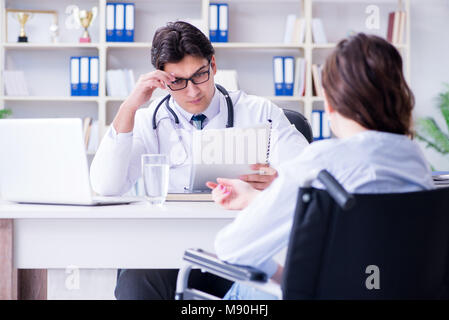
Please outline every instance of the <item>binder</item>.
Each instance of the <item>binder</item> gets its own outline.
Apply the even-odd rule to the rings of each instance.
[[[219,27],[218,42],[228,42],[228,4],[219,4],[218,7],[218,23]]]
[[[294,80],[294,57],[292,56],[285,56],[287,57],[283,57],[284,69],[284,74],[283,91],[283,95],[289,96],[293,96]]]
[[[283,61],[283,57],[281,56],[275,56],[273,59],[273,73],[274,77],[275,95],[278,96],[283,95],[283,86],[284,78]]]
[[[327,115],[324,111],[322,114],[322,139],[326,139],[331,138],[331,133],[329,120]]]
[[[89,84],[89,57],[85,56],[81,57],[80,58],[80,94],[78,95],[84,96],[88,96],[90,91]]]
[[[217,42],[218,40],[218,4],[211,3],[209,7],[209,38],[211,42]]]
[[[99,76],[99,59],[98,55],[93,57],[89,57],[89,74],[90,72],[89,79],[90,86],[89,89],[89,95],[92,96],[98,96]]]
[[[312,21],[312,32],[313,40],[315,44],[324,44],[328,43],[323,24],[322,20],[318,18],[313,18]]]
[[[115,5],[115,34],[114,34],[116,43],[117,42],[123,42],[124,40],[125,26],[124,22],[125,16],[125,4],[118,3],[116,4]]]
[[[134,13],[135,7],[133,3],[129,3],[131,4],[126,4],[125,11],[125,28],[124,41],[129,42],[134,42]]]
[[[305,90],[305,69],[306,65],[305,60],[304,58],[296,58],[295,65],[295,71],[294,76],[295,78],[293,95],[298,96],[304,96]]]
[[[314,141],[317,140],[321,140],[322,138],[322,119],[323,111],[319,110],[313,110],[312,113],[311,121],[313,136]]]
[[[115,25],[114,27],[115,19],[115,5],[112,3],[107,3],[106,8],[106,41],[109,42],[114,42],[115,40]]]
[[[80,58],[78,57],[71,57],[70,63],[70,67],[71,87],[71,96],[79,96],[80,94]]]

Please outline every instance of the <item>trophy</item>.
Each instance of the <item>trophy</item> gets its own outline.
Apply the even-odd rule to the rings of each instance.
[[[98,13],[98,8],[94,7],[90,10],[80,10],[76,5],[70,5],[65,11],[70,14],[71,18],[72,18],[77,26],[82,26],[84,29],[83,35],[80,39],[80,43],[90,43],[91,39],[88,32],[88,28],[92,23],[95,19]],[[70,24],[70,22],[66,21],[66,24]]]
[[[28,20],[32,18],[32,14],[30,13],[21,12],[17,12],[14,16],[18,21],[20,24],[20,33],[18,38],[18,42],[28,42],[28,38],[25,33],[25,25]]]

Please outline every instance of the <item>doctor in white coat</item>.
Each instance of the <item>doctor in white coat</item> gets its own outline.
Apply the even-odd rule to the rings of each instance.
[[[92,187],[98,193],[104,195],[120,195],[126,193],[141,175],[141,154],[170,154],[169,192],[182,191],[190,185],[192,131],[196,130],[235,127],[246,127],[271,122],[276,138],[271,147],[270,165],[264,164],[254,165],[254,169],[265,172],[239,177],[261,191],[267,188],[277,175],[276,168],[279,164],[299,154],[308,143],[302,134],[291,125],[282,110],[266,99],[249,95],[241,91],[229,92],[229,98],[225,98],[228,93],[213,82],[217,67],[213,48],[208,38],[199,30],[190,24],[178,21],[161,28],[156,33],[152,42],[151,57],[152,63],[156,70],[140,77],[132,93],[122,104],[109,130],[104,137],[93,160],[90,173]],[[120,270],[115,294],[118,299],[173,299],[177,270]],[[219,281],[208,279],[198,278],[198,288],[207,282],[211,293],[224,294],[229,286]],[[141,108],[151,97],[156,88],[167,90],[170,95],[152,102],[148,108]],[[213,292],[217,287],[221,292]]]

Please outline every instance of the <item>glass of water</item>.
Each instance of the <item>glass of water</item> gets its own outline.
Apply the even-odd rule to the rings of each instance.
[[[146,199],[153,205],[161,205],[165,202],[168,190],[169,174],[169,163],[167,155],[159,154],[143,154],[142,157],[142,172]]]

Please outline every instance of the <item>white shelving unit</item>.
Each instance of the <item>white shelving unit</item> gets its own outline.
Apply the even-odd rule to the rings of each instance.
[[[383,21],[388,21],[388,12],[398,9],[406,10],[407,20],[405,34],[405,43],[397,46],[404,58],[406,76],[410,81],[410,0],[356,0],[352,1],[330,0],[266,0],[262,1],[246,0],[213,1],[229,3],[229,43],[214,43],[219,68],[238,70],[241,89],[249,93],[266,97],[282,107],[286,107],[303,112],[309,119],[313,108],[322,108],[323,98],[313,96],[311,67],[312,63],[322,63],[327,53],[334,48],[338,40],[346,36],[345,30],[335,33],[339,25],[327,25],[335,18],[334,7],[344,11],[373,4],[386,9],[381,11]],[[0,108],[11,108],[15,117],[15,108],[40,108],[29,113],[39,117],[39,110],[49,104],[53,106],[51,110],[46,110],[46,115],[61,116],[60,109],[71,108],[71,113],[76,114],[78,108],[85,110],[78,115],[82,117],[88,114],[99,121],[99,133],[101,138],[113,119],[114,111],[126,97],[110,97],[106,95],[105,80],[106,70],[110,68],[132,68],[136,75],[153,70],[150,61],[151,40],[156,28],[176,19],[191,19],[202,20],[208,26],[209,0],[173,0],[169,1],[155,0],[144,0],[126,1],[136,3],[136,42],[130,43],[105,42],[105,16],[106,0],[85,0],[75,3],[83,9],[99,6],[99,17],[89,30],[94,43],[77,43],[75,39],[81,34],[81,30],[67,31],[59,43],[33,43],[31,38],[29,43],[5,42],[6,34],[2,31],[0,37],[0,70],[15,69],[24,70],[30,87],[40,88],[43,94],[24,97],[5,96],[3,80],[0,76]],[[306,75],[306,89],[305,96],[273,96],[272,57],[275,55],[290,55],[303,57],[307,60]],[[100,60],[99,97],[69,97],[69,57],[75,55],[98,55]],[[74,1],[43,0],[38,3],[30,0],[0,0],[0,16],[1,30],[6,30],[5,8],[34,9],[50,9],[57,7],[59,14],[59,26],[63,26],[65,16],[64,9]],[[286,16],[291,12],[306,19],[306,32],[304,44],[282,44]],[[330,44],[314,44],[312,40],[312,19],[316,16],[322,18]],[[45,86],[38,80],[43,78],[35,74],[49,67],[47,77],[55,83],[49,83]],[[385,37],[386,25],[376,32]],[[36,68],[31,70],[29,78],[26,67]],[[360,17],[364,19],[364,12],[360,12]],[[42,64],[38,70],[35,64]],[[370,32],[363,29],[354,31]]]

